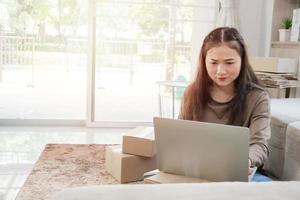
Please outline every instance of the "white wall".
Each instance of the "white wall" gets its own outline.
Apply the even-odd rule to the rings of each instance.
[[[239,30],[244,38],[248,48],[250,56],[268,56],[271,43],[271,28],[272,22],[273,4],[273,0],[236,0],[236,6],[239,23]]]
[[[215,1],[209,0],[202,0],[202,5],[207,8],[204,8],[206,12],[205,14],[203,11],[203,7],[195,7],[193,10],[193,14],[195,21],[193,23],[191,41],[192,41],[191,46],[191,66],[190,79],[193,79],[195,74],[196,67],[198,64],[198,60],[200,51],[203,41],[205,37],[209,32],[215,28],[215,23],[218,13],[219,7],[218,0],[213,0]],[[200,0],[196,0],[194,1],[200,3]]]

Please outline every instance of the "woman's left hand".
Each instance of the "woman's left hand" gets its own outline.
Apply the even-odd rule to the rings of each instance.
[[[248,175],[250,175],[251,174],[253,169],[251,168],[251,164],[252,164],[250,159],[248,159]]]

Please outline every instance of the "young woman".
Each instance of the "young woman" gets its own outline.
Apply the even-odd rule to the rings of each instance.
[[[243,39],[236,29],[227,27],[222,27],[214,30],[208,34],[204,40],[199,57],[199,63],[195,78],[191,84],[186,88],[181,107],[181,112],[179,118],[186,120],[191,120],[232,125],[248,127],[250,130],[249,165],[249,172],[252,167],[262,167],[263,163],[268,155],[267,139],[270,137],[270,113],[269,98],[268,94],[259,83],[249,63],[245,44]],[[254,177],[254,181],[265,181],[272,180],[257,173]]]

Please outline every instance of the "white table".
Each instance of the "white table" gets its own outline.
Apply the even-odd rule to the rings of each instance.
[[[171,91],[172,105],[172,116],[174,120],[175,114],[175,90],[178,88],[186,88],[188,86],[189,82],[181,81],[158,81],[157,83],[159,87],[159,97],[158,95],[159,101],[159,115],[162,116],[162,105],[161,96],[162,98],[161,91],[161,87],[171,87],[172,93]]]

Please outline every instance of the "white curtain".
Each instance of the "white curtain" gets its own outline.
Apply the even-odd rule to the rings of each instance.
[[[238,21],[236,13],[235,5],[235,1],[233,0],[220,0],[220,2],[221,8],[217,19],[216,26],[217,27],[221,27],[226,26],[231,27],[238,28]]]

